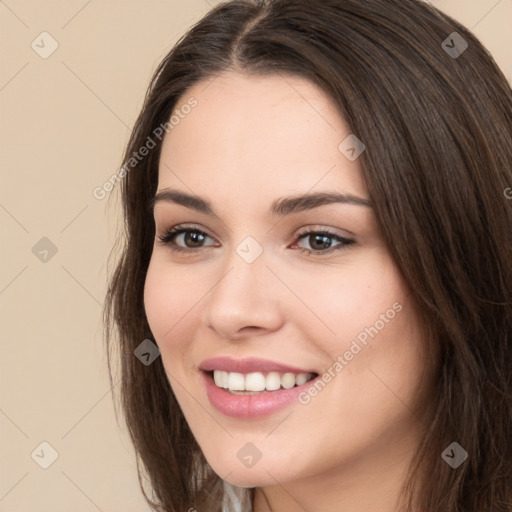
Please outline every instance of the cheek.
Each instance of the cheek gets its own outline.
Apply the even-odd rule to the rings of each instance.
[[[363,344],[372,340],[376,331],[389,331],[392,324],[397,325],[401,315],[399,311],[407,300],[405,286],[397,270],[384,250],[368,251],[363,261],[359,260],[351,262],[338,269],[327,267],[314,275],[304,275],[288,276],[289,280],[295,284],[294,291],[303,303],[302,305],[296,300],[292,301],[296,310],[302,312],[302,325],[309,324],[316,329],[316,335],[309,339],[322,339],[325,351],[332,354],[337,354],[348,349],[352,340],[358,338]],[[312,314],[304,315],[304,304]]]
[[[194,316],[194,306],[199,300],[203,291],[197,287],[198,282],[189,280],[184,272],[169,270],[168,266],[161,262],[156,258],[150,262],[144,286],[144,306],[149,325],[154,337],[162,352],[164,358],[166,351],[179,348],[181,336],[187,325]]]
[[[197,319],[194,307],[198,302],[201,291],[196,289],[189,283],[197,283],[186,278],[186,272],[175,271],[170,270],[169,265],[156,259],[150,262],[144,288],[144,305],[147,319],[155,342],[159,349],[163,366],[172,389],[182,409],[190,411],[190,406],[186,405],[189,398],[180,385],[188,378],[186,374],[188,364],[185,355],[188,351],[190,343],[190,334],[197,325]],[[184,285],[187,280],[188,286]]]
[[[335,369],[337,384],[332,388],[336,397],[333,401],[342,404],[341,409],[350,410],[354,413],[353,417],[366,417],[371,425],[393,423],[397,418],[410,416],[424,375],[426,356],[416,311],[409,295],[402,285],[397,285],[391,294],[382,289],[381,300],[369,301],[359,314],[351,319],[347,318],[346,335],[340,336],[335,350],[334,344],[330,347],[333,361],[340,363]],[[353,397],[358,397],[355,403]]]
[[[322,328],[320,323],[312,317],[308,335],[322,352],[328,355],[329,365],[325,370],[330,375],[325,375],[326,379],[334,379],[344,390],[339,398],[342,402],[348,396],[358,395],[362,390],[371,403],[366,403],[367,410],[378,409],[370,397],[375,396],[382,398],[381,393],[391,393],[387,387],[396,391],[407,400],[412,399],[416,385],[420,381],[423,368],[423,348],[416,314],[409,291],[398,270],[387,256],[372,259],[372,264],[364,265],[346,272],[336,280],[320,280],[316,288],[310,288],[309,304],[329,329]],[[346,407],[354,407],[349,402]]]

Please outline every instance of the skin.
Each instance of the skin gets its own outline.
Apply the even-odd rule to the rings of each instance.
[[[369,200],[359,160],[349,161],[337,147],[351,132],[332,102],[319,88],[304,79],[283,75],[249,76],[231,70],[191,88],[178,103],[178,108],[193,96],[199,104],[165,136],[160,160],[158,190],[172,188],[208,199],[219,218],[170,202],[158,201],[153,209],[157,234],[145,285],[145,308],[169,381],[192,431],[212,468],[232,485],[257,488],[254,511],[392,512],[421,431],[418,391],[424,377],[424,355],[417,316],[410,293],[383,240],[372,207],[337,203],[280,217],[269,213],[271,203],[278,198],[313,192],[345,193]],[[260,357],[302,368],[315,368],[319,374],[331,367],[364,329],[371,326],[397,302],[402,308],[306,406],[298,402],[261,420],[225,417],[210,404],[197,366],[206,358],[228,355],[235,358]],[[200,248],[194,252],[174,252],[157,239],[179,223],[208,234],[199,245],[181,235],[174,240],[175,246]],[[356,242],[333,251],[315,244],[315,237],[297,238],[299,233],[324,229]],[[257,240],[264,252],[253,262],[247,264],[235,250],[248,235]],[[251,469],[243,466],[236,454],[247,441],[253,443],[263,456]],[[300,253],[300,248],[319,250],[319,254]],[[339,248],[339,242],[331,236],[327,242]]]

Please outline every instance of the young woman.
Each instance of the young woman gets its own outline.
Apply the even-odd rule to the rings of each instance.
[[[512,511],[512,339],[512,92],[496,63],[471,32],[430,5],[416,0],[234,0],[216,7],[183,37],[158,67],[127,148],[120,177],[126,230],[125,245],[108,290],[105,318],[111,368],[114,330],[120,347],[121,401],[130,434],[152,491],[144,493],[156,511],[283,512]]]

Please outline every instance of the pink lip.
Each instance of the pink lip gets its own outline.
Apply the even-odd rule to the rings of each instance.
[[[314,370],[308,369],[301,369],[268,360],[253,358],[249,358],[238,360],[233,359],[229,357],[217,357],[204,360],[199,367],[203,371],[208,372],[214,370],[242,373],[245,374],[253,372],[258,372],[267,373],[273,371],[281,373],[318,373]]]
[[[298,399],[298,396],[316,381],[320,376],[302,385],[291,388],[264,392],[254,395],[241,395],[233,394],[226,390],[215,385],[212,374],[204,372],[200,372],[203,381],[206,387],[206,391],[209,401],[218,411],[227,416],[244,419],[253,419],[270,415],[286,407]]]
[[[298,396],[314,383],[320,376],[313,379],[300,386],[252,395],[237,395],[215,385],[211,371],[214,370],[243,373],[259,372],[266,373],[273,371],[281,373],[318,373],[313,370],[301,369],[266,360],[252,358],[241,360],[235,360],[228,357],[218,357],[203,361],[200,366],[200,374],[206,389],[206,393],[211,404],[221,413],[231,417],[247,419],[253,419],[270,415],[288,406],[298,399]]]

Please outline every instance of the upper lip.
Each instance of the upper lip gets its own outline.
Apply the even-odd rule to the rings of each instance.
[[[281,373],[317,373],[313,370],[299,368],[265,359],[254,358],[234,359],[230,357],[215,357],[204,360],[198,368],[206,372],[217,370],[229,372],[235,372],[245,374],[253,372],[259,372],[266,373],[274,371]]]

